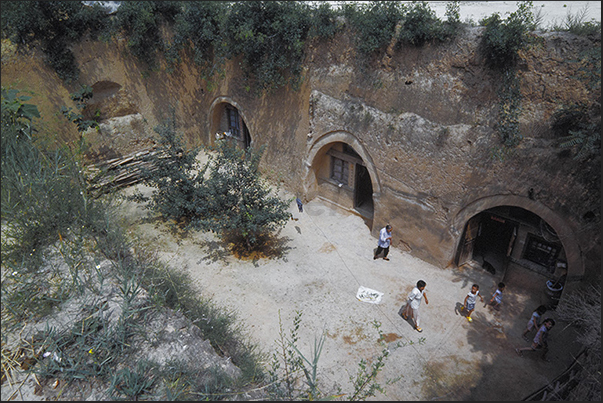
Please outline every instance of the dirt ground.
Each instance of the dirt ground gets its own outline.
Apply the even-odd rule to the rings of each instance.
[[[125,205],[124,212],[131,220],[133,231],[159,251],[160,258],[172,267],[189,272],[200,292],[210,297],[218,304],[233,310],[245,325],[252,340],[267,352],[274,351],[279,333],[279,316],[287,335],[297,311],[302,312],[298,346],[308,358],[316,339],[325,331],[326,339],[319,363],[319,377],[324,391],[335,393],[338,386],[344,394],[354,391],[350,379],[355,377],[361,359],[372,361],[381,353],[377,331],[371,323],[378,321],[390,347],[390,353],[378,381],[387,394],[378,393],[374,400],[520,400],[548,383],[567,367],[579,350],[574,331],[558,320],[549,337],[549,363],[540,359],[538,353],[526,353],[523,358],[516,355],[515,348],[530,345],[520,337],[532,312],[539,304],[548,302],[545,292],[545,278],[524,268],[511,266],[503,275],[495,276],[482,269],[456,269],[436,267],[416,258],[397,242],[395,229],[389,261],[372,259],[377,242],[362,218],[342,211],[317,198],[305,204],[300,214],[294,201],[289,205],[293,218],[279,233],[279,255],[271,258],[237,260],[220,240],[210,233],[196,233],[185,239],[176,239],[168,232],[140,219],[147,213],[140,205]],[[478,302],[471,324],[458,311],[472,283],[478,283],[486,301],[502,279],[507,285],[499,311]],[[429,303],[420,305],[422,334],[396,313],[419,278],[425,281]],[[360,285],[384,293],[379,304],[363,302],[356,298]],[[544,316],[556,318],[555,311],[548,311]],[[281,191],[282,197],[291,198],[296,196]]]

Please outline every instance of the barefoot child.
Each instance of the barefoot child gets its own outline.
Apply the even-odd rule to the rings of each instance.
[[[465,309],[468,311],[466,315],[468,322],[472,322],[471,314],[474,310],[478,295],[482,303],[484,302],[482,297],[479,291],[479,284],[473,284],[471,290],[465,298],[463,307],[461,307],[461,311]]]

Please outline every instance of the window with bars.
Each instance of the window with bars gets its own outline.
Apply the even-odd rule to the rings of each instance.
[[[547,242],[544,240],[531,234],[528,234],[525,251],[523,257],[533,262],[541,265],[550,270],[548,271],[554,272],[555,268],[555,264],[560,252],[560,246]]]
[[[240,138],[240,132],[239,115],[237,110],[232,108],[227,108],[228,119],[229,127],[229,131],[233,137]]]
[[[346,185],[348,184],[349,170],[349,165],[350,163],[339,158],[331,156],[331,178],[337,181]]]

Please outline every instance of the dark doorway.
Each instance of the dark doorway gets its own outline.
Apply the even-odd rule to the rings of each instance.
[[[242,135],[243,145],[245,149],[249,148],[251,144],[251,139],[248,128],[247,127],[244,121],[243,122],[243,128]]]
[[[471,218],[467,224],[462,242],[459,248],[458,257],[458,265],[461,265],[472,259],[477,262],[486,270],[498,276],[505,271],[517,232],[517,224],[507,218],[501,217],[491,212],[485,211]]]
[[[509,242],[511,239],[513,232],[515,226],[506,219],[489,213],[482,213],[483,215],[480,223],[480,227],[476,239],[474,253],[481,254],[482,256],[487,252],[500,255],[506,255],[508,250]]]
[[[373,210],[373,199],[372,197],[373,191],[371,179],[367,169],[364,165],[356,163],[355,183],[354,196],[354,206],[356,209],[360,209],[365,212],[370,212],[371,217]]]
[[[456,263],[459,267],[463,265],[469,261],[473,259],[473,254],[475,243],[478,233],[480,227],[481,217],[478,213],[478,215],[471,218],[467,223],[463,239],[460,248],[460,252]]]

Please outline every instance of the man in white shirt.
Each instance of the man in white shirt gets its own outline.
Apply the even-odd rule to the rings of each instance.
[[[374,255],[374,260],[377,259],[379,254],[383,251],[383,260],[389,261],[388,255],[392,237],[391,234],[392,228],[389,224],[381,229],[378,244],[378,246]]]

